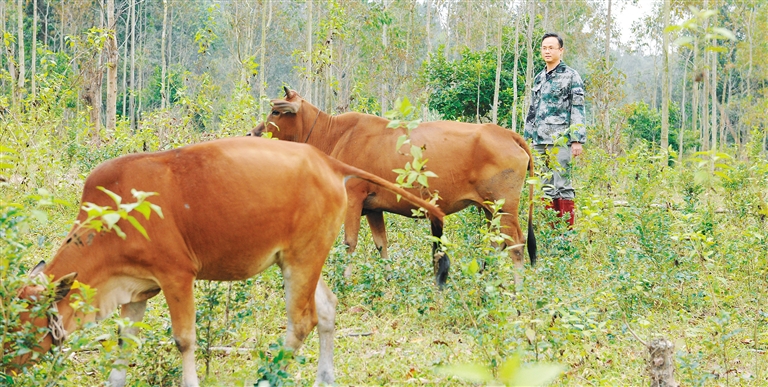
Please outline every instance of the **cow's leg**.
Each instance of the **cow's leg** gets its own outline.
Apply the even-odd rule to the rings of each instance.
[[[195,359],[196,331],[195,330],[195,311],[193,289],[194,277],[189,277],[174,277],[167,281],[161,281],[161,286],[166,298],[170,313],[173,334],[174,340],[178,349],[181,353],[182,363],[182,387],[199,387],[199,382],[196,374]]]
[[[522,279],[521,274],[524,267],[524,254],[525,238],[519,223],[518,216],[518,212],[519,194],[517,197],[513,197],[506,200],[502,210],[505,214],[501,218],[501,232],[509,236],[511,240],[504,243],[502,248],[511,247],[509,253],[514,265],[514,283],[516,288],[522,287]]]
[[[366,215],[369,225],[371,229],[374,242],[380,254],[382,259],[387,259],[388,257],[387,247],[388,243],[386,234],[386,230],[383,212],[376,211],[374,212],[368,212]]]
[[[325,300],[325,295],[319,295],[325,301],[323,305],[316,304],[316,299],[318,295],[319,277],[323,260],[311,258],[312,254],[308,254],[300,259],[306,264],[299,266],[281,265],[286,295],[286,305],[288,318],[285,345],[289,349],[296,351],[300,348],[307,336],[318,323],[318,309],[322,312],[325,320],[323,336],[327,340],[329,335],[333,334],[327,325],[332,324],[332,320],[328,320],[330,314],[327,309],[330,308],[329,302]],[[327,368],[318,369],[318,377],[328,378],[332,376],[332,371],[329,375]],[[298,259],[286,253],[282,262],[287,262]],[[319,261],[320,266],[314,267],[309,263]],[[323,344],[327,344],[324,340],[321,344],[321,351]],[[318,379],[316,383],[326,382]]]
[[[443,288],[446,283],[450,266],[450,260],[447,254],[443,250],[439,242],[433,242],[432,250],[433,266],[434,264],[435,281],[439,288]],[[433,236],[437,238],[441,238],[443,234],[443,227],[439,222],[431,221],[431,231]]]
[[[317,383],[333,384],[334,380],[333,355],[336,308],[338,300],[321,278],[318,282],[315,294],[315,301],[318,319],[317,325],[319,338],[319,358],[317,376]]]
[[[351,254],[355,251],[358,241],[363,204],[363,198],[361,198],[353,192],[349,192],[348,201],[348,205],[344,225],[344,242],[347,247],[347,253]]]
[[[146,310],[147,302],[146,300],[142,301],[122,305],[121,310],[121,317],[129,319],[133,323],[142,321]],[[111,370],[109,377],[109,386],[114,387],[122,387],[125,385],[127,370],[128,359],[120,358],[115,363],[118,367]],[[120,330],[118,333],[120,346],[124,345],[122,337],[124,335],[130,335],[137,336],[138,334],[139,328],[132,325]]]
[[[348,195],[347,210],[344,223],[344,242],[347,247],[347,253],[351,255],[355,251],[358,241],[364,196],[364,192],[359,192],[352,190],[348,190]],[[353,263],[350,261],[344,271],[344,278],[351,278]]]

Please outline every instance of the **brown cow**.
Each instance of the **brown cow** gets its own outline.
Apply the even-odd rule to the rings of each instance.
[[[484,202],[504,199],[502,223],[503,231],[512,238],[513,244],[510,254],[516,267],[515,282],[519,286],[521,282],[518,272],[523,268],[523,247],[525,239],[518,221],[518,207],[527,169],[533,177],[533,159],[528,145],[520,135],[493,124],[474,124],[446,121],[421,123],[411,134],[411,144],[425,147],[423,157],[428,160],[427,167],[439,176],[429,180],[429,189],[439,193],[438,205],[448,215],[472,205],[482,208],[488,218],[492,209]],[[395,150],[398,138],[405,130],[388,128],[389,121],[381,117],[353,112],[334,116],[326,114],[291,90],[285,88],[286,98],[272,100],[273,109],[267,123],[260,124],[248,134],[257,136],[270,131],[274,137],[284,140],[307,143],[344,162],[393,181],[397,178],[392,169],[403,168],[413,158]],[[350,197],[349,208],[345,222],[345,241],[351,254],[357,245],[361,214],[367,217],[375,244],[383,257],[387,257],[387,242],[382,211],[411,216],[412,205],[398,200],[395,195],[383,191],[377,186],[361,181],[352,181],[347,184]],[[441,287],[447,278],[449,263],[447,255],[438,251],[440,247],[436,242],[433,246],[436,281]],[[536,259],[536,247],[532,224],[532,201],[528,217],[528,250],[532,265]],[[432,222],[432,235],[442,237],[442,225]]]
[[[440,224],[443,214],[438,208],[378,177],[333,159],[311,146],[256,138],[234,138],[207,142],[162,152],[129,155],[108,161],[97,167],[86,180],[82,200],[100,205],[115,204],[96,187],[102,187],[128,198],[131,188],[160,194],[150,200],[161,207],[164,219],[155,216],[142,222],[151,240],[146,239],[125,220],[117,223],[128,236],[124,241],[113,233],[101,233],[75,226],[49,265],[39,264],[32,274],[57,281],[57,298],[52,305],[51,317],[32,321],[39,326],[48,325],[53,333],[41,338],[40,351],[47,351],[54,340],[76,329],[84,322],[109,316],[117,306],[123,305],[121,315],[135,321],[142,320],[148,299],[163,291],[169,307],[174,339],[182,357],[184,386],[198,386],[194,357],[195,339],[195,312],[193,285],[195,279],[224,281],[245,280],[275,263],[281,268],[284,279],[288,322],[285,345],[296,350],[314,327],[318,327],[321,348],[316,383],[333,383],[333,338],[336,298],[320,278],[321,269],[338,233],[346,211],[347,195],[344,183],[351,176],[393,191],[429,211],[429,218]],[[73,312],[69,298],[79,290],[69,291],[75,278],[97,290],[94,303],[99,312],[85,316]],[[122,386],[125,381],[125,369],[110,374],[111,386]],[[20,294],[28,300],[43,290],[39,284],[26,287]],[[77,220],[84,222],[87,213],[81,211]],[[17,359],[22,365],[29,359]]]

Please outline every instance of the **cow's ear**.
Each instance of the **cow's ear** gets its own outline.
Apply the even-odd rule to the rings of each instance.
[[[44,270],[46,266],[46,262],[44,261],[40,261],[34,268],[29,271],[28,276],[29,278],[33,278],[35,277]]]
[[[299,103],[290,102],[283,100],[273,100],[272,103],[273,110],[279,111],[281,113],[297,113],[299,109],[300,105]]]
[[[56,286],[55,291],[54,302],[57,302],[64,298],[70,291],[73,285],[78,274],[77,272],[73,272],[60,278],[60,279],[56,281]]]

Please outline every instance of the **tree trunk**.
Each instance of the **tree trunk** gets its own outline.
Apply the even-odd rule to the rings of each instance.
[[[426,32],[427,54],[428,58],[432,51],[431,38],[430,31],[431,33],[431,6],[432,0],[426,0]]]
[[[533,29],[535,18],[535,0],[528,0],[528,20],[526,36],[527,48],[527,61],[525,89],[526,93],[524,106],[526,107],[530,106],[532,99],[532,90],[531,90],[533,78],[533,49],[532,45],[533,35]]]
[[[718,134],[717,117],[717,67],[717,53],[713,51],[711,54],[711,84],[710,88],[711,96],[711,122],[710,127],[712,139],[711,140],[711,150],[716,152],[718,148],[717,141]],[[714,169],[714,159],[713,157],[712,169]]]
[[[5,47],[6,47],[4,38],[6,30],[6,15],[5,10],[6,0],[0,0],[0,64],[2,63],[5,52]],[[5,88],[5,79],[0,79],[0,87]],[[14,73],[10,71],[10,67],[12,64],[12,60],[9,60],[9,72],[12,78]]]
[[[118,49],[116,37],[117,35],[117,28],[115,14],[115,0],[107,0],[107,23],[108,37],[105,43],[105,50],[107,73],[107,83],[106,118],[106,128],[109,132],[113,132],[116,127],[116,107],[117,97]]]
[[[514,51],[513,78],[513,92],[512,115],[512,130],[516,132],[518,131],[517,119],[518,115],[517,111],[518,103],[518,70],[520,53],[519,42],[519,38],[520,34],[519,31],[520,15],[521,11],[519,8],[515,13],[515,25],[514,32],[515,36]]]
[[[381,82],[380,87],[380,96],[381,112],[381,116],[384,116],[387,110],[386,95],[386,89],[385,82]],[[388,52],[388,42],[387,35],[388,25],[383,23],[382,30],[382,36],[383,52]]]
[[[313,71],[312,60],[312,54],[313,22],[313,0],[308,0],[307,3],[308,8],[307,27],[307,95],[307,100],[312,101],[312,87],[313,83],[312,78]]]
[[[495,80],[494,93],[492,115],[492,120],[493,124],[497,124],[498,120],[498,107],[499,99],[500,83],[500,79],[502,64],[503,24],[502,20],[498,19],[497,59],[496,68]]]
[[[679,386],[674,377],[674,344],[670,341],[664,338],[658,338],[651,341],[648,346],[650,357],[649,371],[651,379],[650,387],[677,387]]]
[[[166,53],[166,46],[167,42],[166,40],[168,7],[168,0],[163,0],[163,17],[161,37],[161,45],[160,49],[161,53],[161,109],[165,109],[167,106],[167,87],[166,76],[167,72]]]
[[[38,13],[37,0],[32,0],[33,6],[33,14],[32,37],[32,44],[30,76],[31,83],[30,84],[30,90],[32,97],[33,102],[36,98],[36,81],[35,77],[36,73],[36,62],[37,58],[36,54],[37,46],[37,35]]]
[[[678,138],[679,142],[678,151],[678,160],[682,162],[684,155],[684,137],[686,122],[686,105],[687,83],[687,71],[689,63],[689,57],[686,57],[684,65],[684,72],[682,88],[681,118],[681,125]]]
[[[18,50],[18,69],[19,67],[17,83],[19,99],[21,98],[21,93],[25,83],[25,52],[24,35],[23,26],[24,0],[17,0],[18,10],[17,14],[18,34],[17,40]]]
[[[663,19],[663,58],[662,97],[661,147],[662,163],[667,165],[667,151],[669,147],[669,116],[670,82],[669,70],[670,66],[669,53],[669,33],[666,29],[669,24],[670,14],[670,4],[671,0],[664,0]]]
[[[610,47],[611,35],[612,17],[611,13],[612,7],[612,1],[608,0],[607,17],[606,22],[604,54],[604,70],[607,76],[610,72]],[[602,123],[603,129],[602,131],[607,138],[611,138],[610,107],[610,98],[607,88],[602,93],[604,100],[602,116],[603,121]],[[613,153],[614,151],[612,144],[609,148],[609,152]]]
[[[130,3],[130,54],[131,58],[130,71],[130,85],[128,114],[130,118],[130,125],[132,132],[137,130],[136,121],[135,94],[133,90],[135,90],[135,79],[136,81],[135,72],[135,53],[136,37],[135,33],[136,25],[136,0],[131,0]]]
[[[710,82],[709,81],[710,74],[708,70],[702,69],[703,76],[702,81],[702,86],[700,102],[701,115],[700,124],[701,122],[702,149],[704,151],[710,150],[709,122],[709,114],[708,103]],[[707,62],[706,53],[702,53],[702,61]]]
[[[267,66],[265,64],[266,38],[269,22],[267,21],[271,19],[271,0],[264,0],[262,6],[261,42],[260,59],[259,65],[260,69],[259,73],[260,77],[259,96],[259,103],[261,106],[262,100],[266,99],[266,87],[265,74]],[[269,18],[268,14],[269,11]]]
[[[125,118],[127,113],[127,101],[128,91],[127,87],[128,78],[127,80],[128,68],[128,50],[130,43],[130,11],[124,25],[124,43],[122,77],[122,88],[123,92],[121,117]]]

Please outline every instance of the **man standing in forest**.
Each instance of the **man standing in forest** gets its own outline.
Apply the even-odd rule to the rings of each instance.
[[[525,139],[531,139],[537,153],[546,157],[545,166],[547,172],[551,171],[552,176],[544,180],[544,194],[552,201],[546,206],[557,211],[559,216],[569,215],[568,222],[572,228],[574,221],[574,204],[575,192],[571,184],[571,159],[582,155],[582,145],[586,140],[586,130],[584,120],[584,112],[585,96],[582,79],[576,71],[560,60],[564,52],[563,39],[555,33],[546,33],[541,40],[541,53],[547,67],[535,76],[532,87],[532,98],[525,124]],[[550,168],[550,155],[556,158],[561,168]]]

